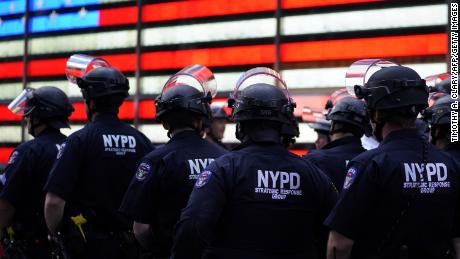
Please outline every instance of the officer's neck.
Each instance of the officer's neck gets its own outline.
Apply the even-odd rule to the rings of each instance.
[[[438,138],[440,139],[436,139],[436,143],[435,146],[440,149],[446,149],[448,146],[450,142],[445,138]]]
[[[185,127],[187,128],[174,129],[176,130],[171,131],[170,135],[171,137],[172,138],[177,135],[183,132],[188,131],[196,131],[196,129],[189,127]]]
[[[384,128],[383,126],[382,133],[383,139],[385,139],[391,132],[398,131],[404,129],[415,129],[415,125],[412,127],[403,127],[403,126],[391,123],[385,123]]]
[[[354,135],[352,133],[336,132],[331,135],[331,141],[333,141],[341,139],[346,137],[350,137]]]
[[[45,124],[41,124],[39,125],[34,127],[33,132],[34,133],[30,135],[33,135],[34,137],[38,137],[39,136],[48,129],[48,126]]]

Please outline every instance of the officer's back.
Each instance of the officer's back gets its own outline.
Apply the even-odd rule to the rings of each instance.
[[[120,210],[134,220],[133,230],[139,241],[156,257],[169,257],[172,244],[173,228],[179,218],[181,210],[185,207],[191,191],[202,170],[220,156],[226,152],[223,148],[207,141],[202,137],[204,130],[204,122],[209,120],[211,115],[210,106],[212,92],[207,90],[209,83],[214,81],[214,76],[208,68],[200,65],[192,65],[185,68],[170,78],[166,83],[161,93],[156,100],[156,118],[168,132],[170,139],[168,143],[145,156],[140,163],[122,204]],[[190,83],[178,83],[185,75],[199,80],[199,87]]]
[[[122,249],[134,244],[127,239],[131,222],[118,212],[119,205],[133,175],[137,164],[142,157],[152,150],[152,143],[143,134],[118,118],[118,111],[124,100],[128,95],[129,83],[126,77],[116,69],[108,67],[97,67],[76,81],[85,99],[87,115],[89,122],[84,128],[70,135],[60,153],[51,171],[45,189],[47,193],[45,205],[45,217],[49,229],[55,240],[58,233],[63,233],[65,237],[64,247],[71,256],[77,258],[127,258],[132,257],[130,251]]]
[[[241,149],[219,158],[208,170],[212,171],[219,183],[226,189],[229,201],[225,207],[216,232],[215,241],[212,246],[210,254],[218,255],[224,258],[304,258],[308,256],[315,258],[318,252],[316,247],[319,241],[320,228],[322,221],[327,215],[335,202],[335,197],[331,194],[332,186],[328,179],[313,165],[292,154],[279,143],[268,141],[252,143]],[[211,189],[203,194],[211,196],[215,195]]]
[[[237,123],[236,136],[243,142],[239,148],[217,159],[202,172],[196,183],[187,206],[183,211],[176,229],[175,242],[173,249],[173,258],[218,258],[317,258],[316,246],[320,239],[321,223],[335,202],[336,192],[330,180],[315,166],[288,152],[285,145],[291,143],[298,130],[293,113],[293,104],[285,87],[283,91],[272,84],[256,83],[240,89],[241,84],[248,78],[257,75],[273,76],[285,85],[276,72],[265,68],[257,68],[249,71],[240,78],[229,104],[233,106],[233,118]]]
[[[337,255],[351,254],[353,258],[450,258],[452,239],[459,234],[458,229],[459,173],[459,164],[449,156],[428,144],[426,139],[415,127],[417,114],[427,106],[428,92],[425,82],[414,70],[400,65],[381,69],[371,76],[363,86],[355,85],[355,93],[368,104],[370,116],[374,124],[373,133],[381,142],[378,148],[362,153],[349,163],[341,199],[324,223],[331,228],[328,245],[328,259]],[[362,67],[362,61],[356,63]]]
[[[72,155],[61,156],[59,161],[53,169],[53,172],[59,171],[66,172],[61,174],[57,173],[51,177],[48,183],[48,190],[69,199],[75,210],[90,209],[89,214],[94,213],[94,223],[101,227],[113,230],[120,229],[129,229],[128,222],[123,221],[117,211],[137,165],[142,156],[152,150],[150,141],[141,133],[129,125],[119,120],[116,115],[108,113],[102,113],[95,116],[94,120],[90,122],[82,129],[69,136],[64,149],[64,155],[67,149],[72,148]],[[117,225],[123,223],[125,225]]]
[[[66,137],[60,132],[60,128],[69,127],[68,118],[74,109],[63,91],[55,87],[44,86],[38,89],[25,89],[19,97],[12,102],[10,109],[14,112],[22,115],[27,123],[28,132],[35,138],[20,145],[13,151],[5,170],[6,182],[0,196],[0,220],[1,228],[6,227],[5,223],[11,223],[8,237],[3,239],[4,246],[8,247],[6,255],[11,257],[17,248],[21,249],[24,254],[36,258],[50,256],[50,251],[47,247],[47,230],[43,214],[43,208],[45,197],[43,190],[49,172]],[[26,104],[22,106],[15,101],[23,98]],[[15,243],[23,245],[18,247]]]
[[[338,100],[328,113],[326,118],[331,121],[331,141],[320,149],[304,156],[305,159],[312,162],[320,168],[325,174],[329,176],[338,190],[342,189],[343,184],[345,177],[346,167],[349,161],[359,154],[365,151],[363,147],[360,139],[363,135],[368,124],[369,120],[367,115],[366,106],[364,102],[353,97],[349,96]]]

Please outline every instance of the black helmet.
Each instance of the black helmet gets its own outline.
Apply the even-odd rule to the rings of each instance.
[[[327,120],[324,118],[316,118],[316,120],[314,121],[307,122],[307,125],[312,128],[315,132],[325,135],[330,135],[331,121]]]
[[[367,125],[369,121],[366,104],[362,101],[350,96],[349,97],[345,97],[339,100],[332,108],[326,116],[327,119],[336,122],[351,124],[365,131]]]
[[[227,113],[225,112],[224,107],[220,104],[216,103],[212,103],[210,107],[211,108],[212,118],[213,119],[228,119]]]
[[[288,89],[284,81],[277,72],[271,69],[263,67],[258,67],[248,71],[241,76],[238,81],[231,97],[228,101],[229,108],[232,108],[232,119],[237,122],[255,120],[266,120],[279,122],[283,125],[281,134],[285,136],[298,136],[299,133],[298,124],[294,115],[294,109],[296,106],[292,99],[290,98]],[[263,79],[275,79],[276,82],[264,83],[259,82],[250,84],[244,87],[243,84],[247,79],[259,75],[263,76]]]
[[[29,88],[25,89],[9,106],[10,110],[17,114],[41,119],[46,121],[53,127],[58,128],[69,127],[68,118],[74,110],[72,105],[67,96],[63,91],[56,87],[50,86],[45,86],[34,90],[36,89]]]
[[[337,102],[343,98],[352,96],[348,93],[348,92],[346,88],[342,88],[333,92],[330,96],[325,105],[325,108],[326,112],[329,112],[334,106]]]
[[[192,65],[183,69],[170,78],[165,85],[161,93],[155,100],[156,114],[157,119],[160,120],[167,113],[174,110],[184,110],[192,112],[202,116],[208,119],[211,119],[211,115],[210,104],[216,93],[216,87],[213,73],[206,67],[201,65],[200,65]],[[194,79],[194,83],[190,81],[178,82],[182,79],[190,79],[190,78]]]
[[[420,110],[427,107],[428,93],[428,89],[424,80],[413,70],[407,67],[401,66],[393,66],[389,67],[385,67],[374,73],[363,86],[355,85],[355,93],[358,98],[364,98],[365,99],[370,110],[381,110],[415,106]]]
[[[432,126],[436,126],[444,124],[450,124],[451,122],[451,112],[452,110],[451,105],[454,101],[449,94],[445,96],[440,98],[435,102],[433,106],[429,108],[424,112],[424,116],[427,121],[429,121]]]
[[[81,89],[84,99],[88,100],[91,99],[107,96],[118,94],[122,95],[124,97],[128,97],[129,85],[129,81],[121,72],[114,68],[110,67],[97,67],[87,73],[81,78],[76,79],[77,84]]]

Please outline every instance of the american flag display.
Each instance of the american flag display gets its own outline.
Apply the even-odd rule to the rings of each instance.
[[[56,86],[64,90],[72,99],[76,110],[71,117],[72,131],[82,127],[86,119],[84,106],[79,89],[68,84],[65,75],[66,60],[70,55],[78,53],[101,57],[128,76],[131,85],[130,96],[120,110],[120,118],[135,124],[154,142],[161,143],[167,140],[166,134],[155,121],[154,99],[170,76],[189,64],[201,64],[209,67],[215,74],[218,86],[218,102],[225,101],[242,72],[257,66],[268,66],[278,70],[293,93],[293,98],[297,102],[296,115],[301,119],[304,108],[322,110],[329,94],[344,86],[346,68],[355,60],[365,58],[383,58],[390,59],[413,68],[423,77],[447,71],[446,57],[448,50],[448,37],[446,31],[448,13],[447,4],[443,1],[326,0],[197,0],[175,1],[91,0],[1,0],[0,5],[0,163],[5,163],[14,147],[24,139],[20,117],[13,114],[7,109],[8,103],[18,95],[24,87]],[[300,123],[300,143],[312,143],[316,134],[304,123]],[[236,141],[231,125],[227,130],[224,141]]]

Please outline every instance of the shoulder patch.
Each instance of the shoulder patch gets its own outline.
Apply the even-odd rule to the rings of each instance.
[[[209,181],[212,175],[212,172],[207,170],[204,171],[200,173],[198,178],[195,184],[195,186],[196,188],[200,188],[206,185]]]
[[[139,165],[137,170],[135,174],[136,179],[140,181],[141,181],[145,180],[147,176],[150,172],[151,168],[150,164],[144,162]]]
[[[145,163],[141,163],[137,169],[136,174],[136,179],[140,181],[146,180],[145,179],[150,172],[151,167],[152,168],[149,164],[144,162]]]
[[[16,160],[19,154],[19,153],[18,151],[14,151],[11,155],[8,161],[8,164],[13,164]]]
[[[344,189],[348,189],[351,185],[357,173],[357,169],[354,167],[352,167],[348,169],[344,183],[343,188]]]

